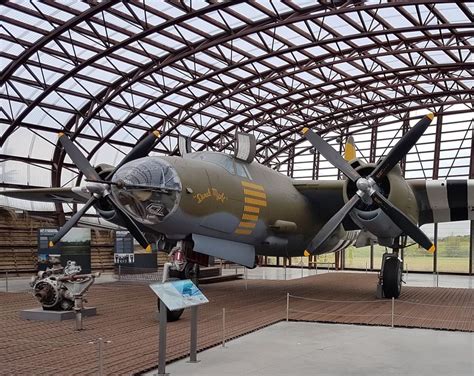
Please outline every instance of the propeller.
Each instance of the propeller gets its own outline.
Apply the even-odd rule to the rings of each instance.
[[[375,203],[406,235],[410,236],[413,240],[431,253],[435,252],[435,246],[431,241],[415,223],[381,194],[378,185],[382,180],[406,155],[424,133],[434,117],[433,112],[425,116],[401,138],[388,154],[375,168],[368,177],[363,177],[333,148],[320,136],[307,128],[303,128],[302,133],[313,146],[318,151],[335,167],[357,185],[357,192],[320,230],[311,241],[305,254],[313,254],[331,235],[355,206],[361,201],[367,204]]]
[[[127,163],[136,159],[146,156],[153,148],[156,141],[160,136],[159,131],[153,131],[148,135],[133,148],[103,181],[96,171],[74,143],[63,133],[58,133],[58,138],[66,153],[77,167],[84,175],[89,183],[87,187],[92,196],[83,207],[77,212],[66,222],[49,242],[49,246],[52,247],[61,240],[89,209],[99,200],[104,199],[114,209],[117,216],[141,246],[150,252],[152,247],[136,223],[121,207],[114,199],[111,194],[110,186],[115,185],[120,188],[160,190],[168,193],[169,188],[155,186],[135,185],[126,184],[121,182],[112,182],[111,179],[118,169]]]

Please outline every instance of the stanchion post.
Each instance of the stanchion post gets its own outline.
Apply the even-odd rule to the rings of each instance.
[[[365,273],[367,273],[368,269],[368,264],[366,261],[366,268]]]
[[[225,348],[226,336],[226,319],[225,308],[223,308],[222,313],[222,347]]]
[[[118,280],[121,281],[121,266],[119,263],[118,270]]]
[[[246,291],[248,289],[248,285],[247,278],[248,280],[247,269],[245,266],[244,268],[244,272],[245,286]]]
[[[9,290],[8,275],[8,271],[6,271],[5,274],[5,285],[6,291],[8,294]]]
[[[394,309],[395,299],[396,298],[392,297],[391,314],[391,328],[394,328]]]
[[[287,272],[286,268],[287,260],[285,257],[284,266],[284,279],[286,282],[287,278]]]
[[[289,320],[289,303],[290,295],[291,294],[287,293],[287,297],[286,301],[287,299],[286,306],[286,322],[290,321]]]
[[[110,341],[105,341],[101,338],[98,338],[97,342],[92,341],[87,343],[92,344],[94,344],[92,345],[98,344],[98,375],[101,376],[104,374],[104,344],[107,344],[112,342]]]
[[[436,275],[436,287],[439,287],[439,273],[437,270]]]
[[[162,376],[166,375],[166,353],[167,319],[167,308],[160,298],[160,307],[159,338],[159,349],[158,372],[158,376]]]
[[[73,309],[75,313],[75,331],[79,331],[83,330],[83,318],[82,314],[83,306],[83,299],[82,295],[74,295],[74,305]]]
[[[190,347],[190,358],[189,363],[198,363],[197,356],[197,322],[198,310],[198,306],[192,306],[191,309],[191,326]]]
[[[301,278],[305,277],[304,276],[304,268],[303,270],[304,264],[302,260],[301,261]]]
[[[102,376],[103,374],[103,352],[102,354],[103,348],[103,339],[99,337],[98,342],[99,362],[99,376]]]

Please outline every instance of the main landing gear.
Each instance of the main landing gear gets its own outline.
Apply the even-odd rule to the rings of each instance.
[[[198,286],[199,274],[199,264],[190,260],[192,254],[196,255],[196,253],[192,251],[192,242],[186,241],[179,241],[169,254],[170,261],[165,263],[163,269],[163,276],[162,283],[173,281],[188,279],[192,280],[195,285]],[[171,322],[179,320],[184,311],[184,309],[173,311],[167,310],[167,321]],[[159,312],[160,309],[160,300],[158,299],[157,303]],[[204,260],[198,260],[202,262]]]
[[[379,281],[377,287],[377,298],[397,298],[400,296],[403,280],[402,281],[403,267],[403,260],[399,256],[400,247],[397,240],[393,253],[383,253],[382,260],[381,271],[379,275]]]

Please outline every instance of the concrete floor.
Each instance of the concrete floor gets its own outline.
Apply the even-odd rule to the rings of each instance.
[[[234,340],[226,344],[226,348],[218,347],[210,349],[198,354],[199,363],[191,364],[185,359],[168,365],[166,370],[171,376],[192,375],[220,376],[247,375],[345,375],[428,375],[454,375],[458,376],[474,374],[474,333],[451,332],[422,329],[411,329],[330,324],[282,322],[259,331]],[[156,375],[156,371],[145,375]]]

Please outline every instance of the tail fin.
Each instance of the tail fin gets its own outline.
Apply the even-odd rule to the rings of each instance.
[[[344,159],[347,161],[350,161],[356,158],[356,151],[353,137],[351,136],[350,135],[347,139],[345,147],[344,155]]]

